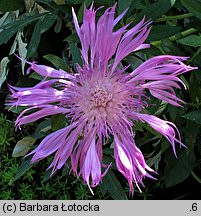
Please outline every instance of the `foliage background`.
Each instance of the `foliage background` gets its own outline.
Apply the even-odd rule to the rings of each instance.
[[[190,57],[187,63],[200,68],[181,77],[187,86],[187,91],[183,88],[177,93],[186,103],[184,108],[177,108],[160,101],[151,98],[150,104],[154,104],[146,111],[175,123],[181,131],[183,141],[188,149],[178,149],[178,159],[174,157],[170,144],[161,136],[142,123],[136,125],[134,129],[136,133],[136,142],[144,154],[148,164],[159,173],[157,181],[145,179],[145,188],[142,188],[143,193],[135,192],[134,197],[129,197],[128,185],[123,176],[117,172],[110,147],[112,140],[104,147],[104,162],[113,162],[112,170],[103,178],[102,184],[94,189],[95,195],[91,194],[86,185],[83,185],[81,180],[69,174],[66,167],[50,178],[50,171],[45,171],[52,158],[51,157],[31,166],[29,157],[24,159],[23,156],[40,142],[43,137],[67,124],[61,114],[23,127],[22,130],[14,131],[14,121],[21,110],[17,108],[10,111],[4,105],[5,101],[8,96],[8,84],[19,86],[32,86],[41,80],[40,76],[33,72],[27,76],[26,71],[26,65],[18,60],[14,55],[44,64],[64,69],[69,72],[71,67],[75,70],[74,64],[82,62],[79,49],[80,44],[72,22],[71,6],[73,6],[78,14],[78,19],[81,24],[83,12],[84,1],[80,0],[0,0],[0,109],[1,113],[0,118],[0,199],[7,199],[201,199],[201,193],[201,103],[201,24],[201,0],[118,0],[117,15],[129,6],[129,10],[119,25],[122,26],[131,21],[133,26],[144,16],[153,20],[153,27],[150,35],[147,40],[152,44],[150,49],[131,54],[124,60],[122,64],[131,64],[131,70],[150,57],[163,54],[172,54]],[[94,0],[96,8],[103,5],[107,8],[116,2],[112,0]],[[98,17],[102,14],[104,9],[98,11]],[[88,0],[85,5],[89,6],[92,1]]]

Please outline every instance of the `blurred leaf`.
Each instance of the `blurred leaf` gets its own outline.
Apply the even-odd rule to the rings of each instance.
[[[167,165],[165,169],[165,173],[164,178],[166,187],[170,187],[180,183],[186,179],[190,175],[193,168],[195,164],[195,156],[193,151],[185,150],[183,150],[181,154],[178,155],[178,160],[174,155],[174,154],[167,151],[166,158]]]
[[[57,17],[57,13],[56,12],[52,12],[47,14],[42,18],[41,23],[41,34],[47,31],[55,22]]]
[[[134,22],[135,24],[141,20],[144,16],[148,19],[151,18],[152,20],[156,20],[158,18],[162,15],[164,14],[175,4],[176,0],[159,0],[159,1],[148,6],[141,11],[137,16],[136,20]]]
[[[42,57],[44,58],[53,64],[57,69],[61,69],[65,71],[70,72],[70,67],[59,57],[52,54],[48,54]]]
[[[131,4],[133,1],[134,0],[125,0],[127,1],[123,0],[118,0],[119,13],[123,12],[125,9],[129,8]]]
[[[22,38],[23,38],[23,34],[22,32],[18,32],[17,36],[18,48],[19,56],[23,59],[25,59],[27,54],[27,50],[26,46],[27,48],[27,43],[24,42]],[[25,62],[23,61],[21,61],[22,68],[22,72],[23,76],[25,74],[24,72]]]
[[[7,43],[11,38],[18,30],[22,30],[22,28],[23,28],[27,25],[38,19],[39,19],[45,15],[47,13],[42,13],[44,14],[39,14],[31,16],[26,16],[24,19],[15,21],[7,24],[5,25],[0,26],[0,29],[4,29],[0,32],[0,45],[4,43]]]
[[[201,19],[201,2],[200,2],[196,0],[181,0],[182,3],[185,8],[186,6],[186,9],[199,19]]]
[[[35,164],[31,163],[32,155],[31,155],[27,157],[26,157],[21,164],[18,171],[17,172],[13,180],[15,181],[17,180],[27,171]]]
[[[35,143],[36,139],[32,137],[28,136],[25,137],[21,140],[18,141],[13,151],[12,156],[13,157],[25,156],[29,150],[30,150],[32,145]]]
[[[37,3],[39,3],[48,4],[49,5],[52,1],[53,0],[33,0]]]
[[[33,136],[35,138],[40,138],[44,137],[51,128],[51,119],[47,119],[43,120],[40,124],[37,125],[35,132]]]
[[[170,37],[170,36],[174,35],[180,31],[181,27],[177,26],[173,26],[161,25],[156,25],[158,26],[153,26],[150,34],[147,39],[147,41],[154,41],[159,40]]]
[[[24,8],[24,1],[22,0],[0,0],[0,12],[5,12],[19,10]]]
[[[73,33],[73,34],[65,38],[64,41],[66,41],[70,43],[79,43],[80,42],[79,38],[76,33]]]
[[[51,125],[52,131],[56,131],[64,127],[65,127],[65,125],[66,119],[65,114],[56,114],[58,115],[53,115],[51,118]]]
[[[32,72],[29,77],[30,78],[37,79],[35,80],[40,80],[40,81],[44,79],[45,78],[41,75],[35,72]]]
[[[76,45],[72,44],[70,46],[72,57],[73,62],[74,64],[77,63],[82,66],[82,62],[80,50]]]
[[[195,35],[190,35],[186,37],[178,40],[178,42],[184,45],[190,46],[193,47],[200,47],[201,45],[201,36]]]
[[[2,26],[14,21],[15,19],[15,13],[13,12],[8,12],[4,14],[0,19],[0,26]],[[0,33],[2,30],[3,29],[0,29]]]
[[[201,110],[197,110],[190,112],[182,116],[184,118],[189,119],[187,120],[193,121],[199,124],[201,124]]]
[[[116,200],[127,200],[127,197],[117,178],[115,177],[114,173],[110,170],[109,170],[103,179],[103,185],[102,185],[104,189],[108,191],[112,198]]]
[[[139,58],[138,57],[129,55],[129,57],[128,55],[125,59],[126,63],[129,63],[127,64],[131,65],[132,69],[134,70],[140,65],[144,62]]]
[[[193,149],[196,142],[197,138],[201,131],[200,128],[201,130],[201,125],[194,123],[196,122],[191,121],[187,121],[185,131],[185,145],[189,148]],[[193,127],[193,131],[192,129]]]
[[[61,5],[65,4],[65,0],[54,0],[54,1],[57,5]]]
[[[8,68],[10,61],[9,56],[8,57],[4,57],[0,62],[0,89],[1,87],[1,86],[6,79],[7,75],[8,75],[9,67]],[[17,46],[17,37],[16,37],[13,44],[12,45],[11,49],[10,50],[9,55],[12,55],[15,51]]]
[[[36,24],[35,25],[34,30],[33,30],[31,39],[27,49],[27,54],[26,58],[28,59],[33,56],[36,52],[40,42],[41,34],[41,20],[38,20]]]
[[[82,22],[83,18],[84,10],[84,6],[88,7],[87,8],[91,5],[92,1],[93,0],[85,0],[87,1],[83,1],[81,6],[77,14],[77,18],[79,23]]]
[[[57,17],[57,21],[55,26],[54,29],[55,33],[59,33],[61,31],[62,25],[62,19],[59,17]]]
[[[8,64],[10,61],[8,57],[5,57],[1,60],[0,65],[0,89],[1,87],[1,86],[6,79],[8,73],[9,67],[8,69]]]
[[[66,3],[70,5],[76,4],[80,4],[84,1],[82,0],[65,0]]]

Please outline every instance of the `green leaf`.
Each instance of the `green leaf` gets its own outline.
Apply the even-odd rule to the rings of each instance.
[[[182,117],[194,122],[195,122],[199,124],[201,124],[201,110],[195,110],[197,111],[193,111],[186,114],[182,116]]]
[[[0,65],[0,89],[1,87],[1,86],[6,79],[8,72],[8,65],[10,61],[8,57],[5,57],[1,60]]]
[[[45,182],[49,180],[50,178],[51,180],[51,175],[52,169],[47,169],[49,170],[46,170],[44,175],[43,182]]]
[[[34,2],[41,3],[49,5],[52,1],[53,0],[33,0],[36,1]]]
[[[38,19],[42,18],[46,13],[42,13],[44,14],[39,14],[31,16],[26,16],[24,19],[15,21],[7,24],[5,25],[0,26],[0,29],[4,29],[0,32],[0,45],[4,43],[7,43],[15,33],[16,33],[27,25]]]
[[[102,185],[105,191],[106,190],[107,190],[113,199],[118,200],[127,200],[127,197],[123,189],[120,184],[120,183],[117,179],[114,174],[110,169],[103,179],[103,185]]]
[[[119,13],[123,12],[125,9],[129,8],[131,4],[133,1],[134,0],[125,0],[127,1],[123,0],[118,0]]]
[[[53,64],[57,69],[61,69],[65,71],[70,72],[70,67],[59,57],[52,54],[48,54],[42,57],[44,58]]]
[[[58,115],[53,115],[51,118],[51,125],[52,131],[55,131],[60,129],[64,127],[65,127],[65,125],[66,119],[65,114],[56,114]]]
[[[36,128],[35,132],[33,136],[35,138],[40,138],[44,137],[51,128],[51,119],[46,119],[39,124],[38,125]]]
[[[79,38],[76,33],[73,33],[73,34],[65,38],[64,41],[67,41],[69,43],[79,43],[80,42]]]
[[[32,155],[27,157],[26,157],[21,164],[18,171],[17,172],[13,180],[15,181],[17,180],[27,171],[35,164],[31,163]]]
[[[201,45],[201,36],[195,35],[192,35],[188,36],[184,38],[178,40],[178,42],[184,45],[185,45],[193,47],[200,47]]]
[[[197,138],[200,134],[201,130],[199,129],[201,129],[201,125],[199,124],[194,124],[196,123],[192,121],[188,121],[186,122],[185,135],[184,133],[185,139],[185,145],[189,148],[193,149],[196,142]],[[193,131],[192,129],[193,127]]]
[[[145,8],[138,14],[136,19],[134,23],[136,23],[140,21],[145,15],[147,19],[150,18],[153,20],[155,20],[160,17],[160,16],[164,14],[175,4],[176,0],[159,0],[159,1],[150,5]]]
[[[41,34],[47,31],[55,22],[57,17],[57,13],[56,12],[52,12],[47,14],[41,19]]]
[[[36,139],[32,137],[28,136],[25,137],[21,140],[18,141],[13,151],[12,156],[13,157],[25,156],[31,148],[31,146],[35,143]]]
[[[54,1],[57,5],[61,5],[65,4],[65,0],[54,0]]]
[[[5,12],[19,10],[24,8],[24,4],[23,0],[0,0],[0,10],[1,12]]]
[[[82,62],[80,50],[79,49],[76,45],[72,44],[70,46],[72,57],[73,63],[76,64],[77,63],[82,66]]]
[[[18,48],[19,56],[23,59],[25,59],[27,54],[27,42],[26,44],[23,40],[23,34],[22,32],[18,32],[17,36]],[[25,62],[23,61],[21,61],[22,73],[24,76],[25,72],[24,74]]]
[[[36,24],[32,33],[31,41],[30,42],[27,49],[27,54],[26,58],[29,58],[33,56],[36,52],[40,42],[41,34],[41,20],[38,20]]]
[[[54,29],[55,33],[59,33],[61,31],[62,25],[62,19],[59,17],[57,17],[57,21],[55,26]]]
[[[82,0],[65,0],[66,3],[70,5],[76,4],[80,4],[84,1]]]
[[[186,6],[186,9],[190,12],[196,17],[199,19],[201,19],[201,2],[200,2],[196,0],[181,0],[182,3],[185,8]]]
[[[180,183],[186,179],[187,178],[188,178],[195,164],[195,156],[193,151],[185,150],[184,149],[180,155],[179,153],[178,160],[174,155],[174,154],[168,151],[166,153],[166,159],[167,165],[165,169],[165,173],[164,178],[166,187],[170,187]]]
[[[157,26],[153,26],[150,34],[147,39],[147,41],[154,41],[159,40],[170,37],[171,36],[177,34],[180,30],[181,28],[179,26],[175,26],[159,25],[155,25]]]
[[[125,60],[128,65],[131,65],[132,69],[134,70],[140,65],[144,62],[139,58],[138,57],[129,55],[129,56],[126,57]]]

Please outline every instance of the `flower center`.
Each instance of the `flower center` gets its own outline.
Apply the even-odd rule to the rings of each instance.
[[[105,87],[100,86],[96,86],[95,90],[94,91],[91,95],[91,104],[95,107],[105,107],[107,104],[112,98],[112,94],[110,93],[109,92],[107,88]]]

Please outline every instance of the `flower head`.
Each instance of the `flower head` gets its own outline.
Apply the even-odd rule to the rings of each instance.
[[[132,128],[137,120],[148,123],[151,127],[166,137],[171,144],[175,153],[175,142],[182,144],[179,133],[176,127],[173,123],[162,120],[157,117],[143,113],[144,108],[148,106],[146,98],[146,91],[148,90],[152,96],[171,104],[175,106],[180,106],[183,101],[176,96],[174,88],[180,88],[179,83],[184,84],[177,76],[195,68],[187,66],[182,62],[188,58],[176,56],[166,55],[154,57],[146,61],[131,73],[125,72],[129,66],[124,67],[120,65],[121,60],[132,52],[145,48],[149,48],[149,44],[144,43],[150,31],[150,21],[145,21],[145,18],[135,26],[128,30],[129,24],[115,31],[114,27],[124,15],[126,11],[114,19],[116,4],[111,8],[106,9],[103,15],[96,21],[96,11],[92,5],[89,9],[84,8],[84,12],[83,25],[79,26],[75,12],[73,11],[73,18],[76,30],[81,42],[81,52],[84,63],[82,67],[77,65],[77,74],[69,74],[62,70],[56,70],[50,67],[29,62],[30,68],[41,75],[52,79],[42,81],[33,87],[25,88],[9,86],[12,93],[10,102],[8,104],[12,106],[29,106],[18,117],[16,121],[16,126],[20,126],[37,120],[46,116],[62,113],[67,115],[65,116],[70,119],[70,124],[66,127],[55,132],[45,137],[36,149],[32,151],[29,155],[33,155],[32,162],[36,162],[54,153],[54,158],[49,167],[54,171],[61,168],[70,157],[73,172],[78,176],[81,175],[84,181],[89,187],[98,185],[101,181],[103,176],[107,171],[110,165],[103,165],[102,160],[103,156],[102,147],[112,135],[114,142],[114,156],[117,168],[128,180],[131,192],[133,193],[133,182],[140,189],[139,184],[143,184],[142,181],[145,176],[153,178],[149,172],[154,172],[146,163],[142,153],[135,143]],[[102,174],[102,168],[106,169]]]

